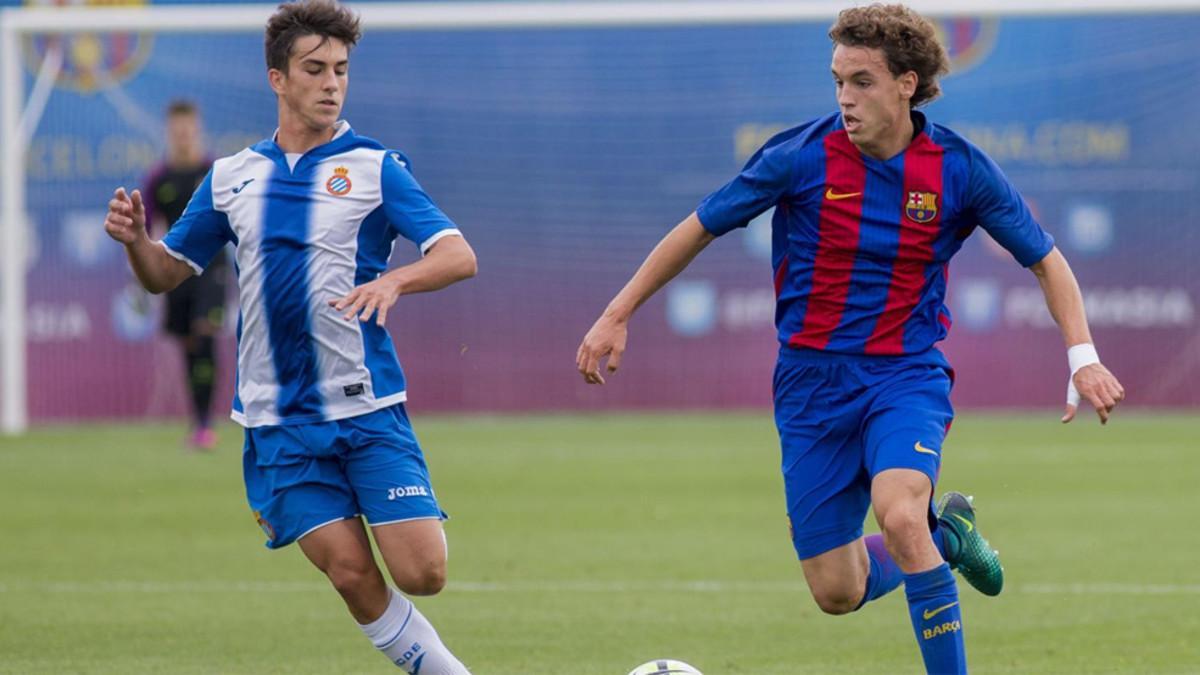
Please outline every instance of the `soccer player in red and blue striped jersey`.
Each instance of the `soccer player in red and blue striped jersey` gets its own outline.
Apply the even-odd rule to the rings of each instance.
[[[966,673],[962,617],[953,569],[984,594],[999,594],[1004,576],[996,554],[978,532],[973,505],[959,493],[948,493],[933,507],[944,438],[952,420],[952,369],[935,344],[947,335],[951,321],[944,304],[948,263],[975,227],[981,227],[1036,275],[1066,342],[1071,369],[1065,422],[1069,422],[1082,395],[1104,421],[1125,395],[1120,383],[1099,361],[1092,343],[1078,285],[1064,258],[996,164],[962,137],[927,120],[916,108],[938,97],[948,60],[929,21],[901,5],[872,5],[843,11],[829,33],[834,45],[832,67],[839,111],[777,135],[758,151],[736,178],[707,197],[694,212],[663,239],[586,335],[577,354],[577,366],[588,383],[603,384],[601,361],[614,373],[625,350],[628,320],[637,307],[682,270],[709,242],[774,207],[772,259],[777,300],[776,321],[781,346],[774,379],[775,409],[793,543],[812,594],[822,610],[832,614],[850,613],[904,583],[914,630],[927,672]],[[863,520],[872,507],[883,534],[863,538]]]

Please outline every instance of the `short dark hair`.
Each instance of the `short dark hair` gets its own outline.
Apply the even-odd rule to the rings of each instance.
[[[904,5],[876,3],[868,6],[843,9],[829,32],[830,39],[836,44],[853,47],[879,48],[884,51],[891,74],[896,77],[910,71],[918,75],[918,85],[909,105],[914,108],[934,100],[942,94],[937,78],[949,72],[949,59],[945,49],[938,39],[936,29],[930,21]]]
[[[192,116],[197,115],[199,111],[197,106],[193,101],[186,99],[175,99],[169,103],[166,111],[167,117],[183,116],[188,115]]]
[[[310,35],[320,35],[325,40],[333,38],[343,42],[348,49],[353,47],[361,37],[358,16],[335,0],[299,0],[281,4],[268,21],[265,36],[265,51],[267,68],[286,72],[290,55],[296,39]]]

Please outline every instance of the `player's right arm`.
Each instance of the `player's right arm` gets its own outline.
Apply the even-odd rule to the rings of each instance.
[[[168,254],[165,248],[149,238],[146,227],[146,212],[140,191],[136,189],[128,196],[123,187],[117,189],[109,203],[108,213],[105,220],[105,230],[112,238],[125,246],[131,268],[143,287],[151,293],[161,293],[175,288],[193,273],[190,266]]]
[[[599,370],[601,360],[608,356],[607,367],[608,373],[616,372],[625,349],[628,322],[635,310],[680,272],[716,237],[702,226],[698,215],[693,212],[663,238],[651,252],[631,279],[614,298],[583,339],[577,353],[577,368],[586,381],[593,384],[605,384]]]
[[[605,384],[600,369],[601,361],[607,357],[606,370],[611,374],[618,369],[626,344],[628,322],[634,312],[656,292],[677,275],[715,238],[735,229],[746,226],[748,222],[779,202],[792,187],[795,162],[787,141],[803,129],[799,128],[776,136],[750,158],[739,175],[704,199],[698,208],[664,237],[651,252],[631,279],[613,299],[585,336],[577,352],[576,367],[589,384]]]

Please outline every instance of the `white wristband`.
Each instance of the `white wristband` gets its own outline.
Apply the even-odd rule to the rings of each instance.
[[[1068,350],[1068,360],[1072,377],[1077,371],[1086,366],[1101,363],[1098,354],[1093,344],[1089,343],[1083,343],[1072,346]]]

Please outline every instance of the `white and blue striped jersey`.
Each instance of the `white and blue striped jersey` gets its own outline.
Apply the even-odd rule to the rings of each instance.
[[[346,320],[328,302],[347,295],[354,287],[375,279],[385,270],[397,235],[416,243],[423,254],[440,238],[461,233],[424,192],[410,172],[406,157],[356,133],[342,120],[332,141],[305,152],[293,165],[273,140],[263,141],[232,156],[217,160],[194,194],[186,210],[161,243],[171,255],[187,263],[198,274],[229,241],[235,245],[240,298],[236,394],[232,418],[247,427],[328,421],[360,415],[406,400],[406,382],[388,332],[373,321]]]

